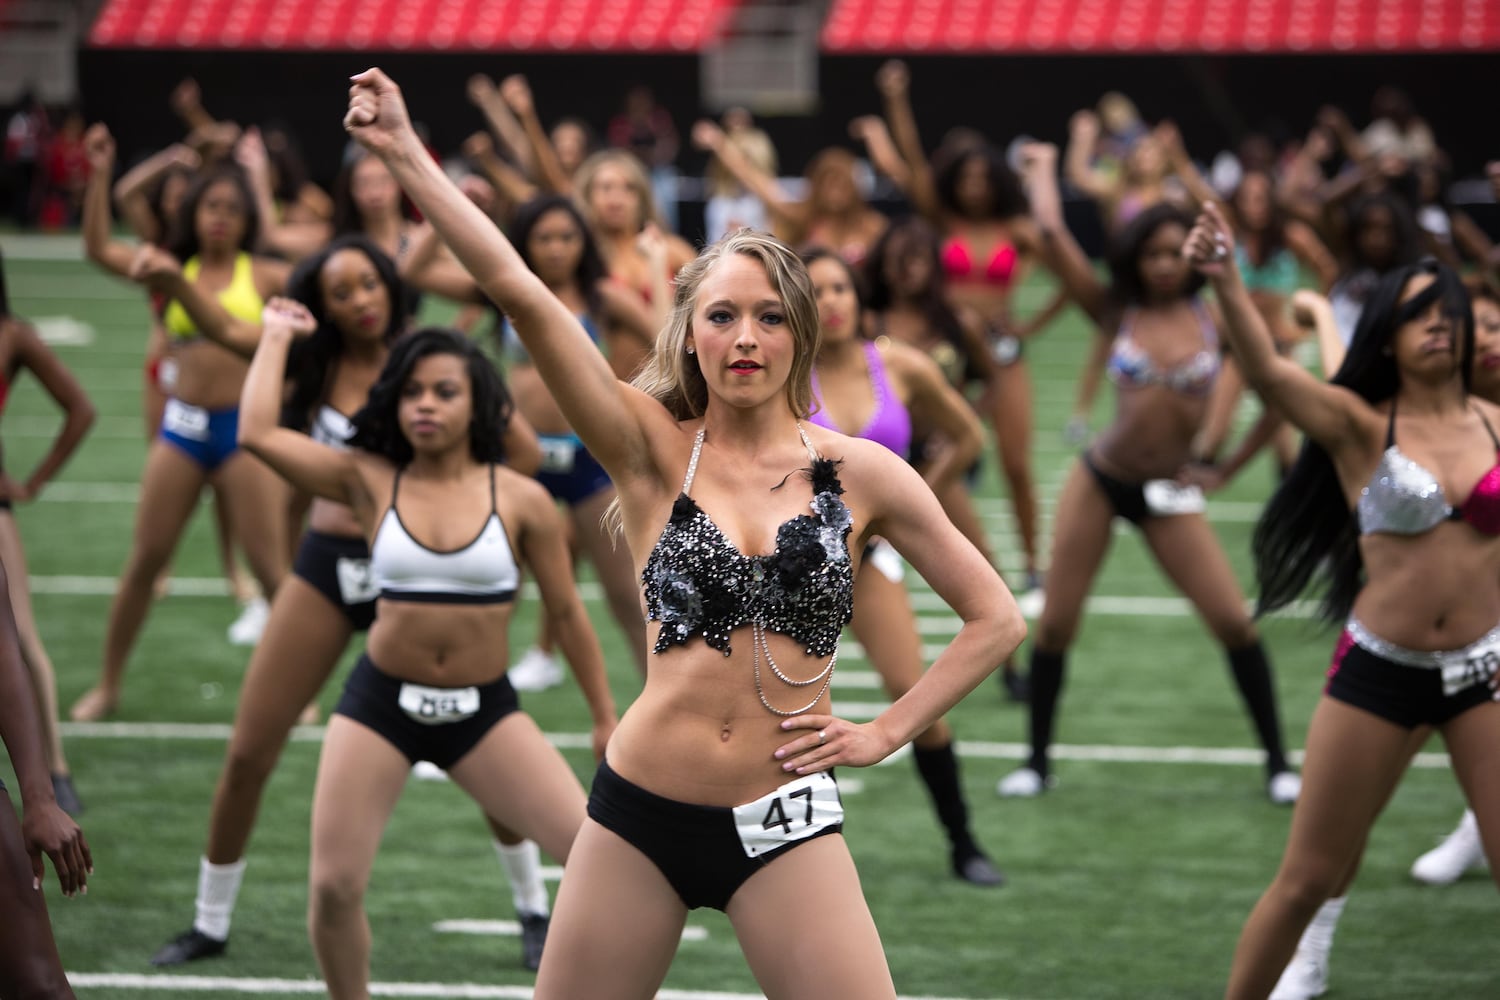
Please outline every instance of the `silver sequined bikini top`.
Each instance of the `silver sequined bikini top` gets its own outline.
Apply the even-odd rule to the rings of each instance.
[[[812,463],[806,474],[813,487],[812,513],[794,517],[779,525],[772,554],[744,556],[689,495],[705,434],[699,429],[681,493],[641,575],[648,619],[663,623],[653,650],[658,653],[698,636],[727,656],[731,651],[729,635],[741,625],[752,624],[792,637],[811,655],[830,656],[836,650],[841,631],[852,616],[853,577],[847,543],[853,516],[840,497],[843,492],[834,461],[818,456],[799,426]]]
[[[1385,451],[1369,482],[1362,490],[1356,509],[1361,534],[1384,533],[1403,535],[1418,535],[1430,531],[1446,520],[1465,521],[1484,534],[1500,534],[1500,462],[1491,468],[1474,487],[1465,503],[1458,507],[1450,506],[1443,485],[1432,472],[1403,453],[1395,442],[1394,427],[1396,406],[1393,399]],[[1499,453],[1500,442],[1481,413],[1480,417]]]

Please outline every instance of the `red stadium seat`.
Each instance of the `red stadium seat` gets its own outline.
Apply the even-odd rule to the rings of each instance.
[[[505,50],[666,52],[701,50],[716,37],[739,0],[107,0],[89,33],[89,43],[97,47],[130,48],[263,49]]]
[[[1184,51],[1239,53],[1282,52],[1351,52],[1500,51],[1500,4],[1493,0],[834,0],[822,31],[821,48],[828,53],[949,53],[1028,52],[1061,54]]]

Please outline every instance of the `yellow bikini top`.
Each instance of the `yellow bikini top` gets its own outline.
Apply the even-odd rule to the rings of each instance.
[[[237,318],[251,322],[259,322],[264,302],[254,283],[252,258],[249,253],[241,252],[236,257],[233,276],[229,285],[217,294],[217,299],[229,314]],[[168,304],[163,314],[163,323],[173,339],[188,340],[198,336],[200,332],[184,308],[175,300]],[[195,256],[186,261],[183,267],[184,278],[191,282],[197,280],[201,267],[200,259]]]

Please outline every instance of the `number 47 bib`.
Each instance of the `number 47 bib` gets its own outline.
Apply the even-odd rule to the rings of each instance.
[[[825,772],[819,772],[785,784],[760,799],[733,808],[737,832],[747,857],[756,858],[776,849],[807,838],[843,821],[843,809],[834,777]]]

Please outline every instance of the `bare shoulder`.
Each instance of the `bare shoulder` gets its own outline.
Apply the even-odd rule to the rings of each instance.
[[[941,379],[941,370],[931,356],[919,349],[908,344],[885,337],[880,337],[876,342],[881,358],[888,370],[899,377],[906,379],[918,379],[935,374]]]
[[[291,271],[291,264],[285,261],[263,256],[257,255],[252,257],[252,266],[253,280],[263,295],[269,292],[278,292],[284,289]]]

